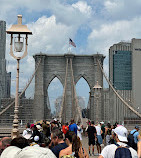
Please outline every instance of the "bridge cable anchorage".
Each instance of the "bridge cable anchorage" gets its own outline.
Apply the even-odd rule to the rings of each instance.
[[[36,68],[30,79],[26,85],[26,86],[22,92],[18,95],[18,98],[21,97],[26,90],[28,88],[34,77],[36,72],[37,72],[39,66],[41,62],[41,57],[38,63],[37,62]],[[15,102],[15,100],[13,101],[4,109],[0,112],[0,116],[1,115],[9,109]]]
[[[80,118],[82,125],[83,123],[82,114],[81,113],[80,106],[78,104],[78,98],[77,97],[75,85],[73,72],[72,63],[72,58],[70,61],[71,67],[72,81],[73,88],[72,86],[74,94],[74,97],[76,109],[78,113],[75,113],[76,117],[77,122]]]
[[[68,68],[68,60],[67,58],[66,65],[66,70],[65,81],[64,88],[62,101],[61,108],[59,116],[59,121],[62,122],[63,110],[64,112],[63,108],[63,105],[65,105],[65,98],[66,94],[65,96],[66,92],[66,88],[67,82],[66,84],[67,80]]]
[[[113,86],[108,79],[108,78],[105,74],[99,60],[97,59],[98,64],[106,80],[113,91],[116,95],[124,104],[125,105],[134,113],[139,117],[141,118],[141,114],[137,111],[124,100],[117,92]]]

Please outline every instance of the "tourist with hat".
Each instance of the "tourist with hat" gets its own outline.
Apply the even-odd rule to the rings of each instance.
[[[129,133],[132,134],[133,134],[134,140],[134,144],[133,148],[137,151],[137,145],[139,138],[139,132],[138,132],[140,128],[139,127],[137,124],[134,129]]]
[[[128,133],[127,129],[123,126],[120,126],[116,127],[116,128],[112,130],[112,136],[116,143],[114,144],[107,145],[102,151],[98,158],[115,158],[117,154],[118,151],[118,154],[121,154],[128,158],[130,157],[134,158],[138,158],[137,153],[133,148],[128,146],[127,143],[128,142],[127,137]]]

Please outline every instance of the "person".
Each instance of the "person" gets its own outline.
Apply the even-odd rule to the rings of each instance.
[[[91,157],[91,151],[90,153],[91,147],[92,144],[92,154],[94,157],[94,148],[96,137],[96,128],[94,126],[94,121],[91,121],[91,125],[89,126],[88,127],[86,132],[88,133],[88,140],[89,150],[89,154]]]
[[[69,155],[69,157],[82,158],[87,158],[89,157],[87,152],[85,148],[83,148],[79,137],[76,136],[75,132],[71,131],[68,131],[65,136],[65,140],[67,145],[68,145],[68,147],[60,151],[59,158],[61,158],[65,157]]]
[[[5,149],[9,146],[11,145],[12,138],[8,137],[3,137],[0,141],[0,155],[2,153],[4,149]]]
[[[100,124],[98,124],[98,121],[95,127],[97,132],[96,136],[97,138],[96,144],[98,153],[98,156],[101,152],[101,145],[103,141],[102,138],[101,134],[102,132]]]
[[[47,128],[46,137],[49,138],[50,138],[51,133],[50,130],[50,122],[47,121],[46,124],[47,124]]]
[[[40,139],[38,135],[37,135],[32,139],[32,143],[31,141],[30,146],[34,146],[38,147],[42,144],[39,143],[39,139]]]
[[[34,142],[34,137],[36,136],[40,137],[39,138],[38,142],[41,143],[42,137],[41,139],[41,135],[36,126],[37,125],[34,125],[32,135],[31,137],[33,138],[32,141]]]
[[[62,131],[65,135],[69,129],[68,124],[69,123],[65,123],[62,127]]]
[[[14,138],[11,142],[11,146],[15,146],[22,149],[27,146],[29,146],[28,140],[26,138],[22,137],[16,137],[18,138]]]
[[[138,132],[140,128],[139,127],[137,124],[134,129],[129,133],[132,134],[133,134],[134,139],[134,143],[133,147],[137,152],[137,145],[139,137],[139,132]]]
[[[41,147],[50,148],[51,143],[51,139],[47,137],[44,139],[44,143],[41,145],[45,145],[43,146]]]
[[[17,152],[16,156],[13,158],[17,157],[15,158],[56,158],[56,157],[50,149],[41,147],[29,146],[24,148],[23,148],[21,151]],[[9,157],[5,157],[7,158],[11,158],[10,155]],[[5,158],[4,156],[3,158]]]
[[[27,123],[26,125],[26,129],[24,130],[22,135],[23,137],[29,134],[32,134],[32,131],[30,127],[30,123]]]
[[[56,130],[52,130],[51,133],[51,140],[54,145],[54,146],[55,147],[51,148],[52,152],[56,155],[57,158],[59,158],[59,152],[63,149],[67,148],[68,147],[66,143],[64,141],[63,132],[58,129],[54,129]]]
[[[101,131],[102,129],[102,134],[101,134],[103,141],[103,145],[105,141],[105,126],[103,120],[101,123],[100,121]]]
[[[71,119],[69,127],[69,131],[74,131],[77,136],[77,126],[75,122],[74,123],[74,119]]]
[[[112,132],[111,124],[109,123],[107,123],[107,126],[105,130],[106,140],[106,145],[110,145],[111,144],[110,141],[111,136]]]
[[[83,129],[81,125],[80,124],[80,120],[77,125],[77,135],[80,139],[82,142],[82,135]]]
[[[6,148],[2,153],[0,157],[1,158],[15,158],[16,157],[17,158],[17,153],[21,151],[22,149],[16,146],[10,146]]]
[[[46,120],[43,120],[42,126],[43,130],[43,140],[46,136],[47,138],[48,125],[47,127]]]
[[[137,144],[137,148],[138,158],[141,158],[141,133],[139,136],[139,140]]]
[[[128,142],[127,137],[128,133],[127,129],[123,126],[119,126],[112,130],[112,136],[116,142],[116,144],[112,144],[108,145],[105,147],[104,148],[101,153],[99,157],[97,158],[115,158],[116,154],[117,151],[118,153],[121,152],[121,149],[123,149],[122,152],[122,156],[124,153],[124,156],[128,158],[129,156],[129,155],[127,156],[127,153],[130,154],[130,156],[130,157],[135,158],[139,157],[137,156],[137,152],[132,148],[128,146],[127,145],[126,143]],[[118,150],[119,148],[120,150]]]

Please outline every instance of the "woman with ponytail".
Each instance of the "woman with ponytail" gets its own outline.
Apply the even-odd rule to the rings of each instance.
[[[77,137],[75,133],[71,131],[68,131],[65,136],[65,140],[67,145],[68,145],[68,147],[60,151],[59,156],[59,158],[65,158],[69,157],[70,158],[75,158],[73,157],[78,158],[87,158],[89,157],[88,154],[84,148],[82,148],[82,145],[79,137]]]

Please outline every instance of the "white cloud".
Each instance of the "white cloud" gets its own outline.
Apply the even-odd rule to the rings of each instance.
[[[56,18],[54,15],[48,18],[44,16],[40,18],[35,22],[28,25],[30,29],[33,33],[33,36],[29,37],[29,48],[31,53],[34,54],[41,52],[44,53],[48,52],[46,53],[62,54],[67,52],[68,42],[69,37],[74,35],[76,31],[75,28],[67,26],[61,23],[56,23]]]
[[[117,1],[110,0],[106,0],[104,3],[104,9],[105,9],[103,13],[103,15],[104,13],[106,18],[106,15],[109,19],[114,21],[117,20],[121,19],[124,20],[126,19],[130,20],[134,18],[140,14],[141,2],[140,0],[132,1],[134,0],[115,0]]]
[[[105,5],[104,3],[105,7],[109,13],[112,12],[112,13],[117,11],[120,10],[122,10],[120,9],[124,7],[124,1],[120,1],[117,3],[116,1],[112,1],[108,0],[109,1],[105,1]]]
[[[104,53],[104,55],[108,56],[108,51],[109,47],[116,43],[120,42],[122,40],[128,41],[132,39],[133,38],[139,38],[139,34],[141,34],[141,29],[140,31],[141,25],[141,17],[137,18],[136,18],[130,21],[118,21],[108,24],[104,24],[98,29],[93,29],[93,30],[89,36],[88,39],[88,49],[92,54],[92,52],[95,53],[97,52]]]
[[[90,5],[89,7],[85,1],[79,1],[76,3],[71,5],[75,8],[76,8],[81,12],[89,16],[91,15],[92,11],[92,9]]]

